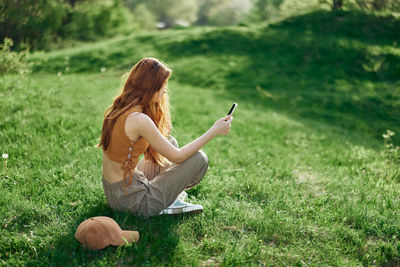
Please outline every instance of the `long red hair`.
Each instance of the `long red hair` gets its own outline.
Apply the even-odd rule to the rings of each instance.
[[[142,112],[151,118],[163,136],[168,137],[171,133],[172,127],[170,115],[170,107],[168,93],[163,94],[160,102],[151,102],[153,96],[165,86],[172,72],[166,65],[157,59],[148,57],[142,59],[133,66],[126,80],[121,93],[114,100],[112,105],[105,111],[100,143],[96,146],[107,150],[110,140],[113,127],[118,117],[129,109],[135,106],[142,106]],[[159,165],[164,166],[169,163],[167,159],[157,152],[150,146],[144,153],[145,159]]]

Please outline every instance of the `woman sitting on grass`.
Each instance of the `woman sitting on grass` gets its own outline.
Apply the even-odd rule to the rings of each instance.
[[[175,138],[170,135],[172,127],[169,110],[169,101],[167,91],[167,83],[172,71],[158,60],[153,58],[144,58],[135,64],[129,74],[121,94],[114,99],[113,105],[106,110],[103,124],[101,140],[99,145],[103,150],[103,186],[108,204],[113,209],[141,214],[146,217],[162,214],[173,214],[195,212],[200,212],[204,209],[201,205],[191,204],[184,201],[187,196],[186,190],[196,186],[206,174],[208,166],[208,157],[201,149],[204,145],[217,135],[228,135],[233,116],[225,116],[216,121],[210,129],[197,139],[180,148]],[[144,157],[138,163],[138,157],[144,153]]]

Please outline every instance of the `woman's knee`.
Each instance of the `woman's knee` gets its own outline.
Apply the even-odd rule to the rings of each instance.
[[[192,156],[192,160],[195,161],[196,167],[196,172],[194,173],[194,177],[190,177],[191,179],[185,188],[185,190],[191,189],[192,188],[198,184],[205,176],[208,170],[208,158],[206,154],[202,151],[201,150],[197,152]]]
[[[195,162],[199,162],[200,165],[208,166],[209,162],[208,155],[207,157],[206,153],[201,150],[199,150],[199,151],[195,153],[192,157],[197,161]]]

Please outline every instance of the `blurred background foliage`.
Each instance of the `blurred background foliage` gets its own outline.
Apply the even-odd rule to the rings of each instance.
[[[13,42],[12,50],[50,50],[54,48],[70,46],[79,41],[91,41],[112,36],[123,35],[145,31],[154,31],[174,27],[182,27],[206,25],[212,26],[241,25],[262,22],[275,22],[291,16],[317,9],[340,9],[395,13],[400,11],[400,1],[396,0],[307,0],[303,1],[295,0],[1,0],[0,5],[0,41],[10,38]]]

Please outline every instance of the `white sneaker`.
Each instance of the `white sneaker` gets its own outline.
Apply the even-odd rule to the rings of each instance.
[[[188,195],[186,191],[182,191],[178,196],[177,199],[182,200],[180,201],[185,201],[187,199]]]
[[[173,214],[192,213],[198,213],[203,211],[203,206],[198,204],[193,204],[182,201],[181,200],[177,198],[172,204],[160,212],[159,215],[168,214]]]

